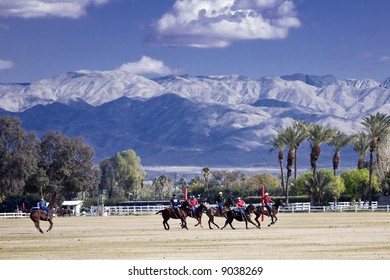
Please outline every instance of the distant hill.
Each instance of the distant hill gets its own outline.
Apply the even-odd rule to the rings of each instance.
[[[365,115],[377,112],[390,113],[390,78],[382,83],[370,80],[339,79],[330,75],[322,76],[296,74],[279,77],[271,76],[255,79],[236,75],[228,76],[170,76],[151,79],[121,71],[76,71],[61,74],[50,79],[38,81],[30,84],[0,84],[0,115],[7,114],[21,118],[23,129],[36,132],[40,135],[49,130],[56,130],[73,137],[81,136],[96,150],[96,162],[123,150],[132,149],[140,156],[143,165],[236,166],[277,166],[276,152],[270,153],[270,147],[267,143],[280,127],[290,125],[292,119],[328,124],[346,133],[351,133],[362,129],[360,122]],[[356,166],[357,156],[350,149],[342,153],[345,158],[340,165]],[[309,146],[304,144],[298,159],[309,168]],[[331,155],[325,146],[318,165],[331,166]]]

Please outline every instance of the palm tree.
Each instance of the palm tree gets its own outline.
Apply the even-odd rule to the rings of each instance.
[[[295,152],[294,165],[294,177],[295,181],[297,177],[297,161],[298,149],[302,142],[308,139],[308,128],[310,124],[309,122],[305,121],[293,121],[293,129],[294,127],[296,133],[295,140],[296,148]]]
[[[287,161],[287,175],[285,192],[286,194],[286,203],[288,203],[288,192],[290,181],[292,174],[292,167],[294,166],[295,171],[294,175],[294,179],[296,179],[297,173],[297,151],[302,142],[307,139],[308,133],[307,135],[307,130],[308,122],[301,122],[293,121],[292,126],[286,128],[280,132],[280,137],[285,146],[289,148],[288,152]]]
[[[378,113],[374,114],[376,115],[371,114],[363,118],[363,120],[361,123],[366,130],[369,134],[370,142],[370,150],[369,173],[369,191],[368,195],[369,201],[369,208],[372,204],[372,185],[373,163],[373,157],[375,152],[378,161],[379,156],[377,150],[381,137],[388,133],[390,129],[390,116],[383,113]]]
[[[369,150],[370,146],[370,140],[369,135],[363,132],[358,132],[353,135],[353,144],[352,146],[354,151],[358,153],[359,157],[357,165],[358,169],[363,169],[365,166],[365,160],[364,160],[366,155]]]
[[[280,135],[283,140],[284,143],[288,149],[287,161],[286,170],[287,168],[287,173],[285,191],[286,199],[286,203],[288,203],[288,198],[290,179],[292,175],[292,169],[294,162],[296,150],[295,134],[296,135],[295,131],[293,127],[287,127],[287,128],[283,130],[282,134]]]
[[[202,173],[205,181],[206,187],[205,185],[206,189],[208,189],[208,187],[209,179],[212,173],[210,169],[207,167],[205,167],[202,169]]]
[[[316,178],[317,162],[320,156],[321,152],[321,144],[329,142],[333,137],[336,131],[329,126],[330,125],[323,126],[316,124],[311,124],[308,129],[308,139],[310,143],[311,149],[310,158],[310,162],[313,174],[313,184],[317,183],[316,182]],[[312,203],[314,203],[314,199],[313,194],[311,198]]]
[[[328,144],[330,146],[331,146],[334,152],[333,159],[333,166],[334,174],[336,177],[336,172],[339,166],[340,162],[340,150],[351,144],[353,137],[345,134],[339,131],[337,131],[333,138],[332,138]]]
[[[283,131],[284,130],[280,129],[278,130],[278,134],[273,136],[271,141],[267,142],[274,147],[270,149],[270,152],[275,151],[273,150],[278,149],[278,159],[280,168],[281,182],[281,186],[284,193],[285,187],[283,167],[284,151],[285,145],[284,140],[282,136]]]

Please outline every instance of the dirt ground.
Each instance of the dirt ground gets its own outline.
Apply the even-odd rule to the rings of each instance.
[[[58,217],[54,219],[54,228],[50,233],[40,234],[29,218],[0,220],[0,259],[5,260],[104,260],[113,259],[144,260],[179,259],[192,260],[222,259],[297,260],[390,260],[390,212],[371,212],[353,213],[280,213],[278,222],[270,227],[266,227],[269,221],[266,217],[260,230],[251,225],[246,230],[244,223],[234,221],[235,231],[228,226],[223,230],[210,230],[207,225],[208,217],[203,215],[203,228],[195,227],[195,219],[188,218],[189,230],[181,229],[178,220],[168,220],[171,228],[168,232],[163,228],[161,215],[120,216],[102,217]],[[215,218],[220,227],[224,224],[224,218]],[[48,222],[40,222],[45,231],[48,227]]]

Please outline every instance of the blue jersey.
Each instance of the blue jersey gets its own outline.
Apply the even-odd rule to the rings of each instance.
[[[180,200],[177,198],[171,198],[170,203],[172,206],[172,207],[177,208],[180,204]]]

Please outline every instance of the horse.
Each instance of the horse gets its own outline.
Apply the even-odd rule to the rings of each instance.
[[[72,215],[72,210],[66,208],[62,208],[61,210],[60,208],[58,215],[63,217],[67,216],[71,217]]]
[[[230,211],[230,207],[234,205],[233,199],[231,197],[227,197],[229,198],[225,199],[224,205],[221,211],[221,213],[218,208],[214,207],[211,207],[206,210],[206,214],[209,218],[208,225],[209,225],[209,229],[213,229],[210,224],[214,224],[219,230],[219,226],[214,222],[214,217],[223,217],[227,218],[225,214],[226,214],[226,212]]]
[[[232,209],[226,212],[225,214],[226,219],[225,224],[220,230],[224,229],[229,223],[230,227],[234,230],[235,229],[232,225],[233,220],[235,219],[238,221],[245,221],[246,229],[248,229],[248,222],[252,224],[256,227],[260,229],[260,226],[255,224],[252,220],[251,218],[251,214],[256,210],[256,208],[253,204],[249,204],[246,208],[242,214],[239,209]]]
[[[195,218],[196,219],[198,223],[195,226],[201,225],[200,226],[202,229],[203,227],[201,223],[202,214],[207,210],[207,207],[203,202],[199,204],[199,205],[195,210],[195,216],[192,215],[192,210],[191,208],[187,208],[186,211],[186,215],[189,217]]]
[[[255,220],[259,226],[260,228],[260,223],[259,218],[262,214],[270,217],[271,218],[271,222],[268,226],[268,227],[274,224],[275,224],[278,219],[276,216],[279,210],[279,208],[280,206],[285,207],[286,204],[282,201],[284,200],[277,200],[272,206],[272,208],[271,213],[268,213],[268,210],[264,207],[266,206],[257,206],[255,211],[254,212],[255,216]]]
[[[190,204],[189,200],[185,200],[180,206],[178,209],[179,215],[179,216],[175,213],[171,206],[168,207],[162,210],[160,210],[155,214],[160,214],[161,212],[163,219],[163,225],[166,230],[169,230],[170,228],[169,224],[167,222],[170,218],[175,219],[180,219],[181,221],[181,226],[182,228],[186,228],[188,230],[186,219],[187,213],[187,208],[191,208],[191,204]]]
[[[30,213],[30,218],[34,223],[36,228],[42,233],[44,233],[40,227],[40,221],[47,221],[51,224],[50,225],[48,229],[47,232],[51,231],[53,227],[53,221],[52,221],[54,213],[55,213],[58,207],[56,203],[54,202],[50,202],[48,206],[49,210],[50,208],[50,213],[48,218],[46,218],[46,213],[44,210],[36,209],[32,209]]]
[[[214,222],[214,217],[223,217],[227,218],[226,216],[226,212],[230,210],[230,208],[226,206],[225,205],[222,209],[222,212],[220,212],[218,208],[215,207],[211,207],[206,210],[206,214],[209,218],[208,225],[209,225],[209,229],[213,229],[211,226],[211,224],[214,224],[219,230],[219,226]]]

